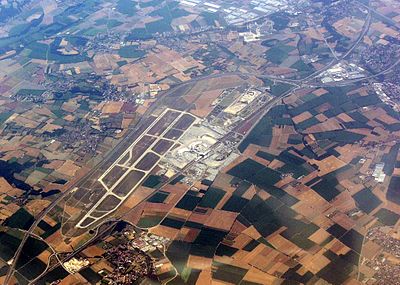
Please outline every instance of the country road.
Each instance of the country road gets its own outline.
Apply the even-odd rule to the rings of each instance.
[[[215,79],[233,75],[244,76],[254,76],[258,78],[264,78],[269,79],[275,82],[285,83],[293,85],[290,90],[273,99],[254,113],[260,115],[259,119],[271,108],[277,104],[286,96],[298,88],[306,86],[312,86],[311,82],[323,73],[344,59],[348,58],[358,47],[369,30],[374,15],[381,17],[386,17],[371,9],[369,6],[363,5],[368,11],[362,30],[357,39],[346,53],[333,60],[328,64],[319,70],[302,79],[285,79],[272,76],[249,73],[236,72],[216,74],[201,76],[179,84],[160,94],[158,99],[146,112],[137,124],[128,131],[126,135],[112,150],[108,152],[99,164],[98,164],[82,177],[76,181],[66,185],[67,189],[63,192],[45,209],[36,217],[34,222],[24,234],[20,244],[15,253],[11,264],[5,278],[4,284],[8,285],[15,272],[15,268],[18,260],[22,252],[23,247],[28,239],[33,233],[37,226],[46,215],[65,198],[73,192],[77,186],[88,179],[92,178],[95,174],[119,153],[124,150],[129,146],[132,139],[144,124],[147,117],[163,104],[165,98],[166,98],[175,92],[180,88],[194,84],[203,80]],[[335,83],[335,85],[323,84],[317,86],[337,86],[346,85],[374,78],[378,76],[389,72],[400,63],[400,58],[396,62],[385,70],[373,75],[362,78],[352,81],[347,81],[340,83]],[[82,248],[82,246],[68,256],[69,258]],[[103,234],[98,230],[96,236]],[[92,239],[83,245],[86,245],[94,240]],[[259,120],[253,126],[254,127]],[[106,221],[109,222],[108,218]]]

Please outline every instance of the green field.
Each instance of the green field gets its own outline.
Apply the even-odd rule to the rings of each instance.
[[[156,7],[157,6],[165,2],[165,0],[151,0],[146,2],[142,2],[143,0],[139,3],[140,8]]]
[[[123,24],[124,23],[115,19],[105,19],[103,18],[95,21],[96,25],[104,25],[111,29],[112,28],[117,27]]]
[[[255,144],[261,146],[267,146],[271,143],[272,137],[272,127],[280,125],[288,125],[292,124],[291,118],[287,118],[287,110],[284,105],[279,105],[272,108],[256,125],[248,135],[242,142],[239,146],[239,151],[243,152],[247,147],[247,146],[251,144]]]
[[[118,0],[116,8],[118,12],[129,16],[133,16],[136,14],[137,10],[136,6],[138,3],[138,2],[130,0]]]
[[[290,46],[286,46],[282,44],[279,44],[272,47],[268,50],[267,50],[265,54],[266,58],[267,59],[273,63],[278,65],[282,63],[288,57],[288,53],[295,49],[295,48]]]
[[[162,19],[152,22],[146,24],[146,30],[148,34],[153,34],[167,32],[172,31],[171,23],[173,19],[189,15],[189,13],[183,9],[177,8],[177,2],[171,2],[173,3],[168,3],[163,7],[157,10],[156,10],[148,15],[156,17],[154,16],[162,17]]]
[[[290,67],[293,68],[297,70],[301,75],[307,75],[311,74],[311,73],[316,70],[310,65],[303,62],[305,61],[301,60],[299,60]]]
[[[143,228],[148,228],[153,227],[159,224],[163,218],[162,216],[144,216],[143,218],[142,216],[137,225],[137,226]]]
[[[137,47],[135,46],[124,46],[118,50],[118,53],[121,57],[126,58],[138,58],[143,57],[146,53],[145,51],[137,49]]]
[[[221,190],[222,189],[214,188],[210,187],[207,191],[205,195],[203,197],[199,205],[201,207],[211,208],[215,208],[219,202],[223,197],[225,195],[225,191]]]
[[[368,214],[371,212],[382,203],[377,196],[373,194],[371,190],[367,188],[364,189],[356,193],[353,197],[356,202],[357,206],[363,211]]]
[[[285,83],[278,83],[271,85],[271,94],[274,96],[280,96],[291,89],[292,87],[293,89],[293,85]]]
[[[37,59],[45,60],[54,61],[58,63],[75,63],[85,61],[90,59],[85,55],[63,55],[59,53],[56,51],[56,47],[36,42],[34,42],[27,46],[27,50],[28,48],[30,50],[29,55],[30,58]]]
[[[26,96],[30,95],[34,96],[38,96],[42,95],[45,91],[46,90],[29,89],[20,89],[17,93],[17,95]]]

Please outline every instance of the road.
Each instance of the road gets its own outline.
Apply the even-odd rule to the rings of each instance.
[[[40,275],[34,279],[29,282],[29,284],[34,284],[43,277],[46,273],[51,271],[58,267],[58,266],[62,266],[63,268],[63,263],[66,262],[82,251],[84,249],[95,242],[105,234],[109,232],[115,227],[118,222],[118,221],[114,219],[110,219],[105,221],[100,225],[96,228],[96,232],[94,234],[93,238],[92,238],[85,242],[77,248],[72,251],[61,258],[57,255],[58,263],[55,264],[51,266],[48,265],[45,271]],[[104,225],[104,229],[99,229]],[[109,223],[109,225],[106,224]]]
[[[382,14],[374,9],[371,8],[370,5],[366,5],[359,0],[356,0],[360,5],[367,9],[368,9],[379,18],[384,20],[389,24],[394,27],[398,30],[400,30],[400,23],[399,23],[388,17]]]
[[[107,223],[111,223],[103,229],[99,230],[100,224],[96,229],[96,233],[92,238],[81,245],[72,252],[63,257],[59,262],[61,264],[66,261],[67,261],[73,257],[78,253],[96,240],[102,235],[107,232],[111,230],[119,220],[123,219],[124,216],[129,214],[131,210],[118,217],[112,217],[107,219],[102,222],[102,226]],[[292,93],[293,89],[292,89],[273,99],[267,102],[263,105],[258,108],[250,117],[258,116],[259,118],[252,128],[255,126],[265,113],[269,111],[272,107],[276,106],[282,99]],[[192,161],[172,177],[166,181],[161,185],[157,187],[156,191],[162,188],[163,186],[168,184],[181,174],[182,174],[199,161]],[[237,129],[241,127],[239,124],[238,126],[226,134],[221,140],[222,141],[227,138],[231,135],[235,133]],[[60,265],[56,264],[47,269],[46,272],[50,271],[54,269]],[[212,151],[219,143],[218,141],[216,144],[210,147],[210,154]],[[151,192],[148,196],[143,198],[143,201],[155,194]],[[42,274],[31,282],[35,282],[45,274]],[[29,237],[30,228],[27,232]],[[62,200],[61,196],[57,201]],[[38,224],[41,220],[36,220]],[[43,217],[45,216],[45,211]]]
[[[393,69],[400,64],[400,59],[397,59],[394,63],[387,68],[375,74],[364,77],[358,79],[350,80],[345,80],[337,82],[327,83],[314,84],[310,84],[309,87],[322,87],[320,88],[329,87],[337,87],[346,86],[360,82],[366,81],[386,74],[392,72]]]
[[[130,210],[119,217],[115,217],[109,218],[103,221],[102,224],[103,225],[106,223],[111,222],[111,224],[103,230],[99,231],[99,225],[96,229],[97,231],[94,237],[87,241],[79,247],[62,259],[59,263],[64,262],[71,258],[78,253],[88,245],[98,238],[98,236],[111,229],[115,224],[117,222],[122,219],[125,215],[129,215]],[[198,161],[192,161],[172,177],[159,186],[155,189],[156,191],[160,189],[171,182],[177,177],[182,174]],[[272,100],[267,102],[262,106],[261,106],[254,112],[258,112],[264,108],[268,108],[268,110],[279,101],[278,96]],[[235,132],[239,126],[221,138],[221,141],[225,139]],[[142,199],[144,202],[148,198],[155,194],[152,193]],[[216,144],[210,147],[210,153],[214,149],[219,142],[216,143]],[[53,203],[59,202],[65,195],[61,196]],[[212,76],[206,77],[207,79],[212,78],[216,78],[216,74]],[[59,265],[55,265],[47,270],[49,271],[53,269]],[[193,80],[194,81],[205,80],[205,78],[199,79]],[[230,73],[228,74],[219,75],[221,76],[233,75]],[[43,211],[43,217],[47,214]],[[27,232],[28,233],[30,232],[30,228]],[[99,164],[98,168],[102,166]],[[183,85],[179,85],[180,88]],[[171,90],[172,93],[175,90]],[[52,204],[50,207],[54,207]],[[41,277],[39,277],[34,280],[36,280]],[[289,92],[288,90],[285,94]],[[39,222],[41,220],[36,220]],[[87,177],[83,178],[86,179]],[[198,95],[201,96],[201,94]]]
[[[123,150],[127,147],[126,144],[130,142],[132,138],[145,122],[141,119],[135,127],[129,131],[125,138],[112,150],[111,150],[101,162],[93,168],[83,177],[77,181],[69,185],[67,190],[50,203],[48,207],[45,209],[36,217],[34,222],[27,231],[23,237],[19,246],[14,255],[12,264],[11,264],[4,282],[3,284],[8,284],[11,278],[14,273],[16,264],[19,257],[21,253],[23,246],[26,242],[30,235],[35,229],[43,218],[60,202],[72,192],[76,189],[76,186],[89,179],[95,174],[99,168],[108,163],[108,160],[113,158],[119,151]],[[206,76],[200,77],[183,83],[179,85],[174,87],[160,95],[158,101],[153,104],[142,117],[145,118],[149,115],[153,113],[162,103],[162,99],[166,97],[176,91],[177,89],[187,85],[192,84],[201,80],[208,79],[223,77],[227,76],[232,74],[214,74],[216,75]]]
[[[94,167],[82,178],[69,185],[67,190],[57,197],[57,199],[51,202],[48,207],[44,210],[36,217],[34,222],[24,235],[19,246],[14,255],[12,264],[11,264],[3,284],[8,284],[15,271],[15,267],[18,259],[21,254],[23,246],[26,242],[30,235],[35,229],[43,218],[60,202],[72,192],[76,189],[77,186],[87,180],[92,178],[100,168],[107,164],[110,159],[112,160],[118,152],[125,150],[126,147],[130,145],[131,139],[135,136],[137,131],[142,127],[146,120],[141,119],[134,128],[130,130],[123,140],[114,148],[110,151],[100,163]],[[196,83],[197,82],[208,79],[212,79],[235,75],[244,75],[238,72],[232,72],[234,73],[216,74],[205,76],[201,76],[178,85],[168,90],[160,95],[158,100],[150,107],[142,117],[142,118],[146,118],[162,105],[163,99],[173,93],[179,88]]]
[[[372,13],[370,7],[364,5],[368,12],[367,17],[367,19],[366,19],[361,32],[356,41],[352,46],[341,58],[344,59],[348,57],[358,46],[363,39],[364,41],[364,38],[368,31],[369,31],[372,19]]]
[[[158,100],[150,107],[142,117],[145,118],[161,105],[163,101],[163,98],[167,97],[178,89],[203,80],[235,75],[242,76],[255,76],[259,78],[267,78],[276,82],[287,83],[299,87],[306,85],[321,74],[335,65],[343,59],[347,58],[358,46],[368,31],[370,26],[372,17],[370,12],[377,13],[377,12],[371,9],[367,6],[363,5],[369,12],[361,33],[350,49],[343,55],[335,59],[323,68],[302,79],[284,79],[271,76],[261,76],[257,74],[236,72],[203,76],[198,77],[180,84],[161,94],[160,95]],[[107,164],[109,159],[111,159],[119,152],[127,147],[127,143],[129,143],[136,133],[144,124],[144,120],[142,118],[133,129],[130,129],[125,137],[114,149],[110,151],[100,163],[94,167],[82,178],[68,185],[69,188],[59,196],[44,210],[36,217],[34,222],[24,235],[19,246],[14,255],[12,264],[11,264],[5,279],[4,284],[8,285],[9,282],[15,271],[15,267],[18,259],[21,255],[22,249],[27,240],[31,235],[40,222],[53,208],[73,191],[76,187],[76,186],[90,178],[96,173],[98,169]],[[290,91],[278,97],[273,99],[269,106],[265,106],[265,110],[259,111],[262,115],[279,102],[283,97],[288,95]],[[396,65],[394,64],[386,70],[378,74],[355,81],[353,82],[369,79],[388,72]],[[350,84],[347,80],[345,84]],[[396,63],[400,63],[400,59]],[[383,18],[384,16],[378,13]]]

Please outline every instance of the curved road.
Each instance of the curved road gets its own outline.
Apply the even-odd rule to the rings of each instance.
[[[265,76],[257,74],[237,72],[201,76],[182,83],[161,94],[159,98],[146,112],[141,118],[145,118],[157,108],[158,108],[164,97],[166,97],[174,92],[179,88],[204,80],[209,79],[235,75],[242,76],[255,76],[258,78],[266,78],[276,82],[287,83],[299,87],[306,85],[311,81],[343,59],[347,57],[355,50],[369,30],[372,18],[371,11],[377,13],[368,6],[362,5],[369,10],[363,29],[358,38],[353,44],[351,48],[343,55],[334,60],[323,68],[302,79],[284,79],[271,76]],[[125,144],[143,124],[144,119],[141,119],[135,127],[129,130],[128,135],[119,142],[115,148],[106,155],[102,162],[93,168],[82,178],[70,184],[68,189],[64,192],[36,217],[35,221],[26,232],[17,250],[14,255],[12,264],[11,264],[4,282],[5,285],[9,285],[8,284],[15,271],[16,263],[22,251],[24,245],[29,237],[40,222],[57,204],[73,191],[78,184],[90,177],[101,167],[107,162],[107,159],[115,155],[121,148],[125,147]],[[389,72],[396,64],[400,63],[400,58],[398,61],[387,69],[375,75],[349,82],[348,80],[342,84],[347,84],[373,78],[382,74]],[[279,102],[282,98],[289,94],[285,93],[279,97],[275,98],[270,107]],[[93,241],[92,238],[88,243]],[[71,254],[67,256],[70,258]]]

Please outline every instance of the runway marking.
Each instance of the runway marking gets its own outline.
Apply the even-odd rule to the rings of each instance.
[[[79,228],[86,228],[103,218],[114,211],[136,190],[138,186],[142,184],[148,176],[171,149],[174,145],[169,146],[162,156],[151,149],[160,141],[163,140],[176,143],[191,127],[194,124],[200,120],[199,118],[192,114],[184,111],[175,110],[170,108],[167,108],[158,116],[156,120],[149,125],[146,129],[112,164],[98,179],[102,186],[107,191],[105,195],[99,199],[81,219],[76,226]],[[143,177],[141,177],[129,191],[127,194],[121,196],[115,193],[114,191],[121,182],[130,172],[136,170],[144,173]],[[169,130],[173,129],[173,126],[181,119],[183,115],[189,115],[194,118],[193,122],[184,130],[182,130],[182,134],[176,139],[168,139],[163,137]],[[158,135],[147,133],[169,112],[176,112],[180,114],[169,123],[167,127]],[[111,187],[107,187],[103,180],[106,175],[116,166],[122,167],[129,170],[126,170]],[[132,152],[137,145],[137,143],[145,136],[156,138],[156,139],[148,145],[146,143],[146,150],[132,163],[133,154]],[[152,165],[150,169],[145,171],[137,168],[137,164],[149,153],[155,153],[158,157],[157,161]],[[111,211],[97,210],[98,206],[110,195],[115,197],[120,201]],[[92,217],[94,212],[101,213],[105,213],[98,217]],[[83,225],[86,219],[90,218],[94,220],[89,223]],[[123,163],[119,163],[127,155],[130,157]]]

